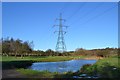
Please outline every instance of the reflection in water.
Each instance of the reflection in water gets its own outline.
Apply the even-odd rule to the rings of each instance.
[[[75,72],[79,70],[80,70],[81,67],[86,64],[93,64],[98,60],[69,60],[71,61],[67,61],[55,62],[37,62],[33,63],[31,67],[29,67],[29,69],[36,70],[41,70],[39,71],[46,70],[47,70],[51,72],[57,72],[61,73],[70,71]]]

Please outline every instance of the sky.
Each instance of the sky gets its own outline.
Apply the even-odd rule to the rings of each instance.
[[[54,34],[54,31],[58,30],[58,27],[53,27],[53,25],[58,24],[60,23],[55,18],[59,18],[59,14],[62,13],[62,18],[67,20],[65,21],[67,22],[63,22],[63,25],[70,26],[66,29],[63,30],[67,31],[67,33],[64,37],[66,46],[68,51],[74,50],[78,48],[91,49],[96,49],[101,48],[112,47],[113,48],[118,47],[118,7],[116,2],[3,2],[2,5],[2,37],[4,38],[9,37],[13,37],[14,39],[18,39],[18,38],[24,41],[33,41],[34,45],[34,50],[44,50],[50,49],[55,50],[55,48],[57,41],[58,33]]]
[[[53,2],[57,2],[55,1],[60,2],[69,2],[67,1],[72,2],[116,2],[120,1],[120,0],[2,0],[2,2],[50,2],[48,1]]]

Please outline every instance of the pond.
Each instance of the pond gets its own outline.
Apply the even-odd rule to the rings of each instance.
[[[81,67],[86,64],[93,64],[98,60],[83,60],[79,59],[81,60],[72,60],[68,61],[54,62],[36,62],[32,64],[33,65],[29,67],[29,69],[42,71],[45,70],[52,72],[57,72],[61,73],[70,71],[75,72],[79,70],[80,70]]]

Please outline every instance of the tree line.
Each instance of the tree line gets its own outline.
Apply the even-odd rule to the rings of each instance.
[[[8,38],[4,39],[1,39],[0,44],[0,48],[2,45],[2,55],[11,56],[16,56],[14,57],[18,56],[22,56],[20,57],[27,56],[81,56],[79,55],[88,56],[94,56],[107,57],[115,55],[119,54],[118,53],[118,49],[116,48],[110,48],[108,47],[104,49],[96,49],[88,50],[81,48],[79,48],[74,51],[69,51],[62,53],[57,52],[52,50],[53,49],[49,49],[45,51],[39,50],[35,51],[37,50],[33,50],[33,41],[31,42],[27,41],[23,41],[19,39],[16,39],[16,40],[12,38]]]
[[[108,48],[100,49],[96,49],[88,50],[81,48],[77,49],[76,48],[75,55],[80,55],[89,56],[93,56],[104,57],[117,56],[118,56],[118,48],[112,48],[106,47]]]
[[[31,42],[27,41],[23,41],[19,39],[16,39],[16,40],[12,38],[5,38],[3,39],[2,37],[1,41],[2,51],[2,55],[11,56],[15,56],[15,57],[19,56],[23,57],[24,56],[68,56],[68,53],[67,52],[63,53],[56,52],[51,49],[46,50],[46,51],[39,50],[35,51],[37,50],[33,50],[33,44],[34,46],[33,41]]]
[[[10,38],[5,38],[7,39],[2,39],[2,54],[5,55],[9,56],[10,55],[15,55],[13,56],[21,55],[21,58],[24,54],[31,53],[33,50],[31,45],[34,43],[26,41],[24,43],[22,40],[18,39],[16,40],[12,38],[8,39]]]

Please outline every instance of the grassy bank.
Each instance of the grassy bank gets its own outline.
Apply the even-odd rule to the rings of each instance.
[[[28,78],[73,78],[71,77],[75,74],[72,72],[61,73],[55,72],[43,71],[39,71],[27,69],[20,68],[22,69],[17,69],[17,71],[23,74]]]
[[[32,65],[33,62],[31,61],[25,61],[21,60],[23,61],[2,61],[2,68],[3,70],[10,69],[22,68],[26,68]]]
[[[119,62],[120,58],[116,57],[108,57],[110,58],[101,59],[103,60],[98,60],[95,64],[91,65],[84,65],[81,70],[80,72],[83,73],[90,75],[90,76],[97,75],[103,78],[118,78],[120,76],[119,72],[120,74],[120,67]]]
[[[22,69],[17,69],[17,71],[23,74],[29,78],[39,78],[37,77],[42,78],[53,78],[55,74],[56,76],[56,73],[51,73],[47,71],[39,71],[27,69],[20,68]]]
[[[21,58],[21,57],[7,56],[9,57],[5,56],[2,56],[2,61],[29,61],[42,62],[52,62],[56,61],[54,62],[61,61],[65,61],[75,59],[83,59],[87,57],[84,56],[34,56],[36,57],[32,56],[28,56]]]

